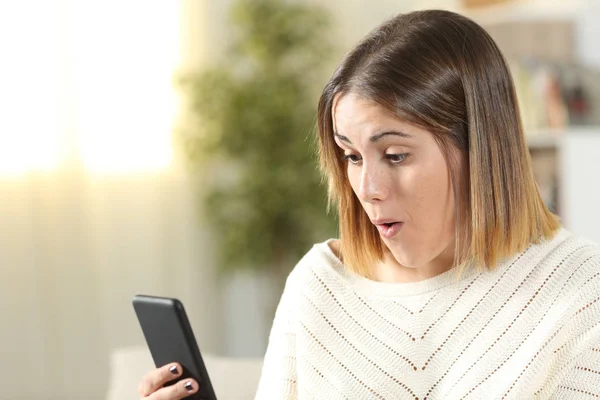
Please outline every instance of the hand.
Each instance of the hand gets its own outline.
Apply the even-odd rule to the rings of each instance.
[[[163,387],[164,384],[177,378],[182,375],[182,368],[180,364],[176,363],[170,363],[162,367],[152,370],[143,377],[139,385],[138,390],[141,400],[177,400],[185,398],[197,392],[198,388],[198,383],[193,379],[185,379],[167,387]]]

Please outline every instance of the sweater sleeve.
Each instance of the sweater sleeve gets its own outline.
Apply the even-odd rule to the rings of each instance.
[[[272,327],[270,332],[269,339],[255,400],[271,400],[275,399],[290,400],[297,398],[297,389],[296,346],[295,320],[293,288],[290,275],[287,280],[282,296],[276,310]]]
[[[559,348],[558,352],[564,351],[570,356],[564,367],[564,373],[560,373],[556,388],[552,393],[551,400],[564,400],[592,398],[600,398],[600,260],[597,256],[589,275],[577,289],[578,293],[573,309],[573,318],[568,322],[571,335],[571,339]]]

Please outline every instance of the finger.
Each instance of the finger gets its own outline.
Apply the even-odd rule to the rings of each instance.
[[[145,399],[150,400],[178,400],[183,399],[197,392],[199,387],[196,381],[192,379],[184,379],[171,386],[165,387],[155,392]]]
[[[182,372],[182,368],[180,364],[174,362],[153,370],[143,377],[138,388],[138,392],[141,397],[146,397],[160,389],[164,384],[180,376]]]

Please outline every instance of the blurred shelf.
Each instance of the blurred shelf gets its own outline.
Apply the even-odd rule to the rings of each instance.
[[[557,147],[557,142],[560,137],[564,132],[556,130],[545,130],[543,131],[535,131],[531,133],[527,133],[525,136],[528,148],[532,150],[551,149]]]
[[[456,11],[474,20],[480,24],[486,26],[513,22],[536,21],[562,21],[574,19],[583,6],[583,0],[515,0],[502,3],[496,4],[479,8],[467,8],[460,5]]]
[[[543,129],[526,132],[525,137],[528,148],[532,150],[536,150],[551,149],[559,147],[561,139],[562,138],[567,135],[591,135],[600,136],[600,126],[582,126],[580,127],[569,127],[565,129]]]

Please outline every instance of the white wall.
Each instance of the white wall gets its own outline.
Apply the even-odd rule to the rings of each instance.
[[[583,0],[579,10],[577,14],[576,37],[577,44],[576,49],[576,53],[579,60],[586,65],[600,68],[600,48],[598,45],[598,40],[600,37],[600,25],[598,21],[600,17],[600,3],[596,0]]]
[[[570,131],[561,139],[559,149],[560,159],[559,168],[561,212],[565,227],[577,234],[583,236],[600,244],[600,179],[598,175],[600,171],[600,158],[598,154],[600,150],[600,127],[591,129],[582,129]]]

